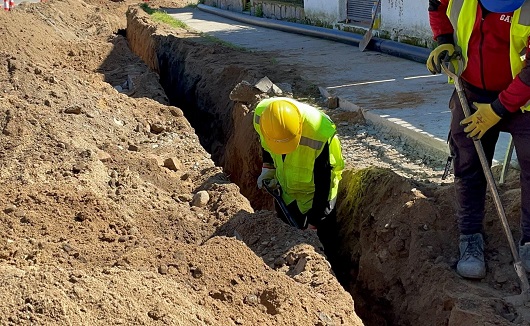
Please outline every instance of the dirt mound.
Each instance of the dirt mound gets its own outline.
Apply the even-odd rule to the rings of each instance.
[[[13,12],[0,12],[0,26],[4,26],[0,47],[1,124],[0,151],[2,186],[0,192],[0,261],[2,293],[0,297],[0,323],[5,324],[68,324],[277,325],[362,324],[354,312],[352,297],[337,283],[318,245],[317,235],[299,232],[295,234],[269,213],[255,214],[248,201],[222,170],[216,166],[179,108],[170,105],[157,73],[131,52],[123,35],[126,25],[125,11],[131,3],[107,2],[53,1],[20,5]],[[231,232],[220,234],[218,230],[224,223],[245,222],[239,233],[256,241],[257,247],[249,247]],[[278,230],[284,228],[284,234],[260,234],[261,229]],[[276,251],[262,245],[267,241]]]
[[[454,271],[457,255],[457,236],[451,185],[438,180],[440,173],[425,167],[412,167],[408,159],[393,155],[391,169],[361,167],[380,166],[384,152],[365,147],[370,138],[361,118],[345,112],[331,111],[349,155],[355,156],[355,165],[349,162],[342,181],[339,200],[341,263],[331,267],[323,254],[321,242],[313,232],[295,230],[282,223],[268,209],[272,200],[254,187],[259,167],[259,148],[250,121],[254,102],[232,102],[228,96],[236,84],[244,80],[256,81],[267,75],[275,82],[292,84],[295,95],[312,90],[294,68],[271,65],[271,56],[232,49],[207,41],[190,31],[165,27],[153,22],[134,2],[52,0],[35,4],[24,3],[11,12],[0,12],[4,35],[0,40],[0,124],[2,133],[0,137],[0,268],[1,272],[0,317],[1,324],[49,324],[294,325],[361,325],[360,314],[366,324],[426,325],[499,324],[526,324],[528,319],[524,307],[517,309],[501,298],[519,293],[518,279],[512,267],[510,251],[491,200],[487,208],[486,235],[487,279],[474,282],[460,279]],[[516,240],[518,236],[519,189],[514,171],[500,190]],[[150,6],[183,7],[187,2],[150,2]],[[431,182],[423,182],[409,175],[417,173]],[[407,177],[398,172],[406,163]]]
[[[353,271],[349,286],[354,294],[356,309],[360,316],[376,325],[389,320],[397,320],[399,324],[407,324],[411,321],[420,324],[481,325],[491,323],[503,325],[528,323],[527,306],[511,305],[506,298],[520,293],[519,280],[511,263],[512,259],[508,244],[490,197],[485,220],[487,276],[482,282],[461,279],[455,271],[458,258],[458,238],[459,234],[454,216],[454,197],[452,185],[424,184],[405,179],[386,169],[370,168],[359,171],[350,170],[345,173],[339,210],[341,218],[343,254],[353,258],[349,270]],[[517,190],[513,182],[500,188],[514,237],[518,237],[518,209]]]

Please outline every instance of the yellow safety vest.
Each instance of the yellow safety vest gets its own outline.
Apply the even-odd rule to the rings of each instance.
[[[472,31],[475,23],[478,4],[478,0],[450,0],[446,14],[450,20],[454,30],[455,49],[461,53],[463,57],[464,63],[463,69],[467,67],[468,55],[467,57],[468,46]],[[510,57],[511,71],[514,79],[524,66],[524,60],[528,45],[528,39],[530,36],[530,1],[525,1],[522,7],[514,11],[511,23],[510,32]],[[523,110],[530,111],[530,104],[520,108]]]
[[[328,196],[328,200],[335,198],[338,192],[338,187],[344,165],[340,144],[336,132],[336,127],[328,116],[316,108],[289,98],[276,98],[263,99],[257,106],[254,113],[254,127],[260,137],[261,144],[272,156],[276,170],[276,177],[282,188],[282,197],[287,205],[296,200],[299,211],[305,214],[312,206],[315,189],[313,173],[315,160],[320,154],[325,144],[329,141],[329,158],[332,169],[330,192]],[[281,155],[272,153],[268,148],[261,133],[259,122],[262,113],[272,101],[279,99],[291,102],[299,109],[303,118],[302,135],[299,145],[294,151],[285,155],[285,161]]]

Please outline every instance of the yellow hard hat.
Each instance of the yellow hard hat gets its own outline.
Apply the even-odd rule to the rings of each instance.
[[[270,103],[268,107],[263,111],[260,120],[260,126],[261,132],[265,140],[266,144],[273,153],[278,154],[286,154],[295,150],[299,143],[302,132],[302,124],[303,120],[299,109],[291,102],[284,100],[277,100]]]

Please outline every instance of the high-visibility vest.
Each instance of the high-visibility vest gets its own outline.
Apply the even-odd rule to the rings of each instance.
[[[272,156],[276,170],[276,178],[282,188],[282,197],[287,205],[296,200],[297,205],[301,213],[305,214],[312,206],[315,189],[313,172],[315,160],[320,155],[325,144],[329,141],[329,159],[332,170],[330,190],[328,200],[334,199],[337,195],[339,183],[344,165],[339,139],[336,135],[336,129],[335,125],[328,116],[316,108],[289,98],[276,98],[263,99],[257,106],[254,113],[254,127],[260,137],[261,144]],[[273,100],[283,100],[291,102],[299,109],[303,119],[302,134],[299,144],[293,152],[286,154],[284,160],[281,154],[274,154],[268,148],[260,129],[259,121],[262,113]]]
[[[467,66],[468,56],[467,57],[468,46],[473,28],[475,23],[478,4],[478,0],[450,0],[446,14],[450,20],[454,30],[455,49],[462,54],[464,61],[463,70]],[[530,1],[525,1],[524,5],[513,12],[510,30],[510,61],[512,75],[514,79],[524,67],[524,61],[528,45],[528,39],[530,36]],[[522,108],[522,110],[530,111],[530,102]]]

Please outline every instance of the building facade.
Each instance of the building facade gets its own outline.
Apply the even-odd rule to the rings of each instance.
[[[434,44],[428,18],[428,0],[379,0],[379,7],[376,11],[377,0],[254,0],[204,0],[204,4],[232,11],[247,12],[252,15],[269,18],[286,20],[319,26],[344,30],[362,34],[370,25],[373,13],[378,12],[377,26],[374,30],[374,36],[419,46],[432,47]]]

